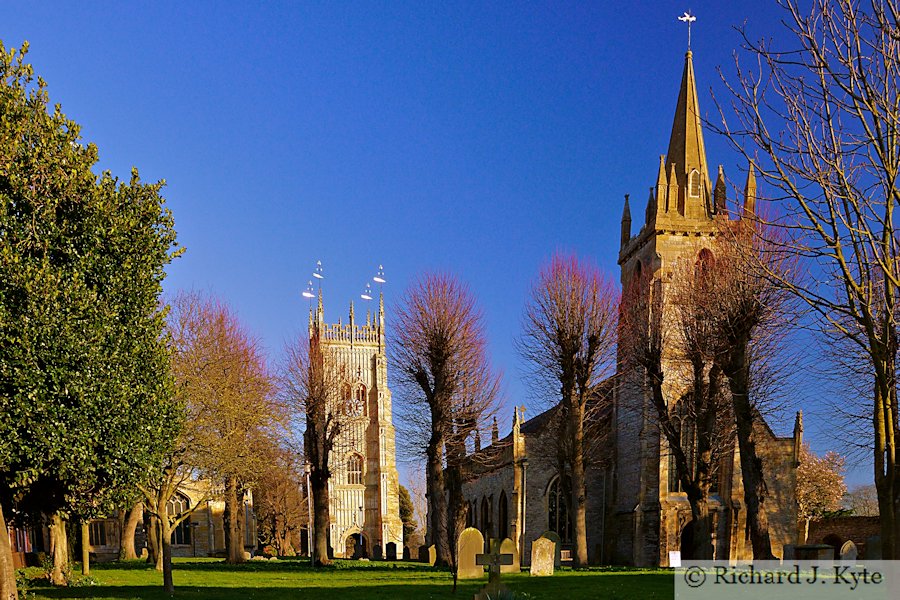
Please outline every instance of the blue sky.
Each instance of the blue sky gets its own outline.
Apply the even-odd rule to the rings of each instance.
[[[615,277],[623,194],[630,193],[636,222],[667,146],[686,46],[686,27],[675,18],[690,7],[698,18],[693,31],[693,52],[702,112],[714,116],[709,87],[721,90],[716,66],[733,73],[732,54],[740,39],[732,26],[746,22],[754,37],[778,35],[778,13],[771,2],[692,2],[573,3],[377,2],[353,3],[3,3],[0,37],[7,47],[30,41],[29,61],[48,83],[52,101],[83,126],[83,138],[99,145],[102,167],[124,177],[136,165],[145,180],[166,179],[165,193],[186,253],[170,267],[166,289],[208,288],[231,303],[276,359],[285,341],[305,328],[307,304],[300,296],[316,260],[324,261],[327,320],[345,317],[350,299],[355,301],[379,264],[385,264],[389,326],[391,303],[417,273],[431,269],[449,270],[470,284],[484,308],[493,359],[504,374],[507,422],[514,404],[531,404],[513,345],[530,281],[554,250],[567,250],[592,259]],[[737,157],[712,133],[705,134],[709,161],[742,183]],[[813,421],[806,431],[818,452],[829,447]],[[851,477],[862,482],[872,477],[864,471]],[[786,434],[791,423],[774,424]]]

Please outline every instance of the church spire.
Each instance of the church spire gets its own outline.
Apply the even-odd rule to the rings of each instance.
[[[691,53],[690,49],[686,54],[683,73],[667,155],[667,164],[674,166],[679,192],[679,207],[686,216],[706,216],[706,210],[697,210],[705,207],[708,194],[709,175],[700,119],[699,105]],[[699,174],[696,180],[690,179],[690,174],[695,171]],[[672,206],[671,198],[668,205]]]
[[[718,175],[714,190],[713,212],[716,214],[727,214],[727,198],[726,200],[727,190],[723,165],[718,165]]]
[[[744,213],[753,215],[755,212],[756,190],[756,184],[755,171],[752,162],[749,164],[744,193]]]
[[[621,225],[621,247],[624,247],[630,239],[631,235],[631,225],[632,223],[629,202],[629,195],[626,193],[624,204]]]

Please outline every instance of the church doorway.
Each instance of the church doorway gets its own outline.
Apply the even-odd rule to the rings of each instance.
[[[362,533],[354,533],[346,538],[344,557],[347,558],[357,559],[362,558],[369,558],[369,553],[367,539]]]
[[[682,560],[690,560],[694,559],[694,529],[693,522],[689,521],[682,530],[680,538],[680,551]]]

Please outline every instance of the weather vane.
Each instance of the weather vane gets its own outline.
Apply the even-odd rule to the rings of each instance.
[[[692,15],[688,12],[684,12],[683,16],[678,17],[678,20],[687,23],[688,29],[688,51],[691,47],[691,24],[696,21],[696,17]]]

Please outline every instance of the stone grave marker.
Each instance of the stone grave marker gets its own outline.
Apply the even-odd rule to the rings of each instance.
[[[382,558],[382,548],[380,544],[376,544],[373,549],[373,559],[376,560],[381,560]]]
[[[513,555],[504,553],[500,550],[502,546],[497,539],[491,539],[491,552],[487,554],[478,554],[476,557],[476,565],[488,566],[489,578],[488,583],[475,595],[474,600],[492,600],[499,597],[505,589],[501,584],[500,576],[503,566],[507,566],[513,564]]]
[[[547,531],[542,534],[541,538],[542,537],[549,539],[555,544],[554,568],[559,568],[561,565],[561,538],[556,532],[552,531]]]
[[[554,561],[556,550],[556,544],[551,540],[544,537],[540,537],[532,543],[530,571],[531,576],[552,576],[554,573]]]
[[[865,560],[882,560],[882,550],[881,539],[879,535],[867,537],[865,548]]]
[[[516,546],[516,545],[510,538],[506,538],[500,543],[499,554],[503,555],[508,554],[512,556],[512,562],[509,564],[504,564],[500,566],[500,573],[516,573],[520,572],[520,561]]]
[[[397,561],[397,547],[395,542],[389,542],[385,548],[385,559],[391,561]]]
[[[476,555],[480,553],[484,547],[484,539],[480,531],[474,528],[466,528],[461,534],[457,543],[457,556],[458,566],[457,575],[458,579],[470,579],[481,578],[484,574],[484,568],[476,563]]]
[[[846,541],[842,546],[840,550],[840,560],[846,562],[855,563],[857,559],[858,555],[858,551],[857,547],[853,541]]]
[[[402,558],[405,561],[410,561],[411,554],[409,546],[404,546]]]
[[[436,546],[432,545],[428,547],[428,565],[434,566],[436,562],[437,558],[436,553]]]

